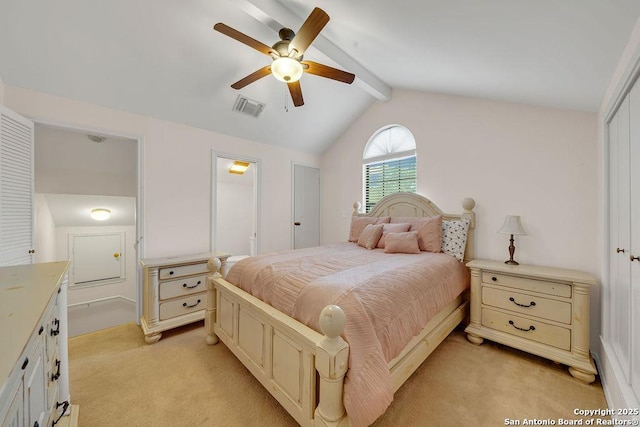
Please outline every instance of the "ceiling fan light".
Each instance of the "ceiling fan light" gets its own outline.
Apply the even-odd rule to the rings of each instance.
[[[279,57],[274,60],[271,66],[272,73],[276,79],[286,83],[291,83],[300,80],[303,72],[303,68],[300,62],[292,58],[286,57]]]

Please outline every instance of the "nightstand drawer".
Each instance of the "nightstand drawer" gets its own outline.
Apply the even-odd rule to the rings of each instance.
[[[571,340],[571,330],[527,318],[483,308],[482,311],[482,326],[525,338],[529,340],[538,342],[565,350],[570,350]]]
[[[539,280],[522,277],[506,275],[492,272],[482,272],[482,281],[485,283],[494,284],[498,284],[523,290],[541,293],[563,297],[571,298],[571,285],[548,281]]]
[[[544,319],[551,320],[567,324],[571,324],[571,304],[567,302],[516,292],[507,288],[505,289],[498,289],[487,286],[482,286],[482,303],[487,305],[537,317]]]
[[[197,274],[201,274],[209,272],[206,261],[205,263],[193,264],[191,265],[175,266],[168,268],[161,268],[159,272],[159,277],[161,280]]]
[[[206,293],[202,293],[191,296],[175,300],[162,303],[159,306],[159,316],[160,320],[164,320],[204,309],[205,305]]]
[[[160,290],[160,299],[164,300],[181,296],[184,296],[205,291],[206,289],[206,275],[190,277],[180,280],[161,282],[159,286]]]

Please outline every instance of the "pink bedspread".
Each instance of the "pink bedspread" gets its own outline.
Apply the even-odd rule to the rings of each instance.
[[[351,422],[356,426],[369,425],[385,411],[393,399],[393,388],[387,363],[399,354],[413,337],[419,333],[428,321],[469,286],[469,273],[463,265],[450,255],[424,252],[417,254],[387,254],[381,249],[367,250],[354,243],[347,242],[298,250],[277,252],[244,259],[235,264],[228,273],[226,280],[319,332],[319,314],[326,305],[335,304],[341,307],[346,315],[346,324],[343,336],[350,346],[349,368],[345,382],[344,403]]]

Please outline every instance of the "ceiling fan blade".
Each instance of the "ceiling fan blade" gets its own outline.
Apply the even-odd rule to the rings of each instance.
[[[287,83],[293,102],[296,107],[304,105],[304,102],[301,89],[300,82],[296,81],[297,82]]]
[[[271,67],[272,66],[268,65],[250,74],[242,79],[231,85],[232,88],[236,89],[240,89],[260,79],[261,78],[271,74]]]
[[[273,48],[238,31],[230,27],[223,23],[216,23],[213,28],[217,31],[253,48],[266,55],[277,54]]]
[[[321,9],[316,7],[313,10],[289,44],[290,51],[294,49],[297,51],[296,57],[302,55],[313,41],[328,22],[330,19],[329,15]]]
[[[310,61],[303,61],[303,70],[308,73],[335,80],[350,84],[354,81],[355,75],[351,73],[318,63]]]

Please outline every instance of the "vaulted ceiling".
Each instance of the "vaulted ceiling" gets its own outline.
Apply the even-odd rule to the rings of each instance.
[[[83,0],[3,0],[0,9],[0,76],[7,85],[27,88],[272,144],[319,154],[373,103],[389,100],[394,89],[429,91],[596,112],[619,58],[640,15],[639,0],[394,0],[314,0],[134,0],[87,1]],[[356,81],[350,85],[307,74],[300,80],[306,105],[294,108],[285,85],[269,75],[238,91],[229,85],[271,62],[267,56],[211,29],[216,22],[224,23],[270,46],[279,40],[277,30],[285,26],[297,31],[315,6],[324,9],[332,18],[305,54],[306,59],[356,73]],[[238,94],[267,105],[258,119],[231,111]]]

